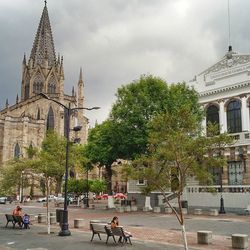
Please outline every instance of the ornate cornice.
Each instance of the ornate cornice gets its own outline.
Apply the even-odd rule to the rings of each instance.
[[[208,96],[213,95],[219,93],[226,92],[236,89],[244,88],[245,87],[250,86],[250,81],[245,81],[240,83],[229,85],[224,87],[211,90],[207,91],[204,91],[199,93],[199,97]]]

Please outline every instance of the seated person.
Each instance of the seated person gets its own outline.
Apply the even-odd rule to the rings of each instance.
[[[20,216],[22,216],[22,208],[19,206],[17,206],[13,211],[13,215]]]
[[[22,208],[19,206],[17,206],[13,211],[13,215],[16,216],[21,216],[22,218]],[[22,222],[18,222],[20,229],[22,226]]]
[[[28,229],[29,227],[30,222],[30,218],[28,214],[25,214],[23,217],[23,221],[24,229]]]
[[[113,218],[111,222],[111,229],[115,228],[119,226],[119,221],[117,216],[113,217]],[[130,236],[132,236],[130,232],[124,231],[125,235]],[[122,237],[120,235],[118,242],[121,242],[122,241]]]

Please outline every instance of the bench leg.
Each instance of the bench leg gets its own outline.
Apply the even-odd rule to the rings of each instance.
[[[107,234],[106,245],[108,243],[109,237]]]
[[[100,234],[98,232],[98,236],[101,241],[101,239]]]
[[[94,237],[94,232],[92,235],[91,241],[91,243]]]
[[[115,243],[116,243],[116,241],[114,235],[112,236]]]

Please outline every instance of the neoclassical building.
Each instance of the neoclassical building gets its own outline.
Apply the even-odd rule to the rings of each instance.
[[[23,60],[22,65],[21,96],[17,95],[15,104],[10,106],[7,99],[5,109],[0,111],[0,164],[15,157],[26,156],[25,148],[32,147],[40,147],[47,130],[52,129],[63,136],[66,130],[65,123],[65,115],[64,108],[54,102],[45,99],[38,95],[41,92],[61,103],[68,107],[69,103],[73,107],[84,107],[84,84],[81,68],[76,92],[73,87],[71,95],[64,92],[64,69],[62,56],[56,56],[53,38],[46,1],[40,20],[29,58],[27,60],[25,54]],[[87,139],[88,120],[84,115],[83,110],[73,113],[70,117],[70,129],[77,125],[82,125],[82,130],[76,133],[71,131],[70,137],[72,140],[76,137],[81,139],[81,143],[85,143]]]
[[[250,146],[250,111],[249,107],[250,99],[250,55],[239,54],[233,51],[230,45],[229,49],[225,56],[215,64],[196,76],[190,83],[199,92],[199,100],[206,112],[206,117],[203,124],[204,128],[211,122],[219,124],[222,132],[226,132],[233,136],[235,143],[225,151],[228,159],[228,166],[224,166],[222,177],[224,185],[250,185],[250,164],[249,160]],[[214,169],[214,173],[215,184],[220,184],[220,169]]]

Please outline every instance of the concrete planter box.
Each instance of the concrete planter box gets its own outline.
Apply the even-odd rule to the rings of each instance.
[[[242,234],[232,234],[232,248],[235,249],[247,249],[248,247],[248,235]]]
[[[116,211],[120,213],[124,213],[125,210],[124,207],[118,207],[117,206]]]
[[[198,231],[197,234],[197,238],[198,244],[211,244],[212,242],[212,231]]]
[[[194,214],[197,215],[202,215],[202,209],[194,209]]]
[[[218,210],[216,209],[210,209],[209,211],[209,215],[212,216],[218,216]]]
[[[156,213],[160,213],[161,212],[161,208],[159,207],[154,207],[154,212]]]
[[[165,213],[170,214],[172,213],[172,208],[168,207],[165,208]]]
[[[74,228],[80,228],[84,226],[84,219],[74,219]]]
[[[138,210],[137,206],[131,206],[131,211],[136,212],[134,211],[138,211]]]
[[[126,206],[125,208],[125,212],[131,212],[131,207],[130,206]]]

